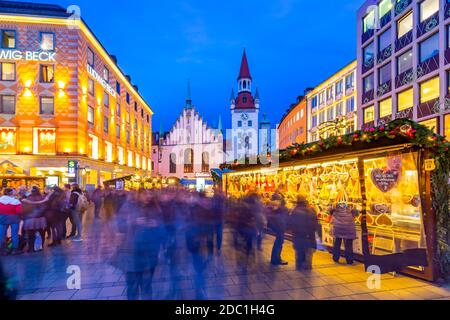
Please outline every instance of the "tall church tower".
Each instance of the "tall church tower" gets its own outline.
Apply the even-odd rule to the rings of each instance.
[[[231,95],[232,133],[232,152],[229,160],[242,160],[246,158],[252,158],[258,156],[259,142],[258,143],[259,136],[258,132],[259,124],[259,97],[254,98],[252,92],[252,79],[245,50],[244,49],[238,80],[238,94],[236,98],[233,90]]]

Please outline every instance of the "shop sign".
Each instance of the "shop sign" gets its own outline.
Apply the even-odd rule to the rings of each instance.
[[[71,161],[68,161],[68,175],[71,176],[76,176],[76,174],[78,166],[78,162],[73,160],[69,160]]]
[[[56,62],[55,58],[56,54],[55,52],[50,52],[44,51],[38,52],[30,51],[8,50],[0,50],[0,59],[5,60],[15,60],[17,61],[22,60],[29,61],[52,62]]]
[[[430,172],[434,171],[436,168],[436,166],[435,159],[429,159],[425,160],[425,171]]]
[[[372,172],[371,177],[374,184],[378,189],[384,193],[386,193],[390,191],[396,187],[399,179],[400,175],[399,171],[395,170],[388,170],[374,169]]]
[[[196,178],[207,178],[211,177],[211,175],[207,173],[196,173]]]
[[[88,64],[87,66],[87,70],[90,75],[110,94],[113,98],[116,98],[116,93],[114,89],[110,86],[106,80],[102,78],[98,72]]]

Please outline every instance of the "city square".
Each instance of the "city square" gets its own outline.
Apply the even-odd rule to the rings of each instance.
[[[448,300],[450,297],[450,2],[446,0],[348,0],[348,5],[328,0],[312,11],[312,4],[295,0],[262,1],[255,9],[246,3],[236,13],[234,0],[221,5],[174,0],[172,5],[138,0],[100,12],[106,3],[83,0],[74,5],[64,0],[0,1],[0,300],[282,301],[281,300]],[[331,19],[316,29],[309,21],[320,14]]]

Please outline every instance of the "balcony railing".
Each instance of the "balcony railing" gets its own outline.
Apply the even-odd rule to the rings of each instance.
[[[373,99],[374,101],[374,90],[372,90],[365,92],[362,96],[362,104],[366,104],[372,101]]]
[[[413,0],[401,0],[397,2],[395,6],[395,12],[396,16],[400,15],[401,14],[411,5],[412,1]]]
[[[406,34],[399,39],[397,39],[395,45],[396,51],[399,51],[407,46],[412,43],[413,39],[413,30],[412,30]]]
[[[392,53],[392,45],[389,45],[389,46],[385,48],[381,51],[378,53],[377,58],[377,63],[379,64],[386,60],[387,59],[391,57]]]
[[[434,55],[436,56],[432,57],[425,61],[419,64],[417,68],[417,78],[419,78],[432,72],[438,69],[439,67],[439,55]]]
[[[439,11],[426,20],[419,24],[419,25],[417,28],[417,36],[418,38],[429,32],[439,25]]]
[[[434,115],[436,112],[436,104],[439,104],[439,98],[437,98],[420,104],[417,110],[419,119],[429,116]]]

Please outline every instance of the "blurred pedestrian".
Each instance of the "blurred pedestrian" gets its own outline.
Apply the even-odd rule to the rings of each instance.
[[[31,191],[31,195],[26,200],[23,200],[23,218],[24,216],[23,230],[27,237],[28,253],[32,253],[35,252],[36,235],[39,234],[41,242],[42,250],[45,246],[45,242],[46,238],[45,235],[47,227],[47,221],[45,217],[46,205],[45,203],[40,204],[35,202],[41,202],[44,198],[40,191],[38,187],[34,186]],[[41,249],[37,249],[37,251],[41,251]]]
[[[9,188],[4,189],[4,195],[0,199],[0,249],[4,249],[3,255],[9,254],[8,250],[4,246],[6,242],[7,231],[9,227],[11,228],[12,248],[12,254],[15,255],[21,254],[19,247],[19,235],[22,209],[22,205],[20,201],[14,197],[14,190]]]
[[[83,193],[79,186],[76,184],[72,186],[72,190],[69,204],[73,221],[76,227],[76,232],[77,232],[76,236],[72,240],[75,242],[82,242],[83,228],[82,222],[83,220],[83,214],[86,212],[88,204],[86,197]]]
[[[312,270],[312,265],[313,255],[316,249],[317,249],[316,234],[319,230],[320,226],[318,222],[317,213],[309,206],[305,198],[299,197],[295,207],[293,210],[291,215],[288,219],[288,229],[292,232],[294,247],[296,254],[296,270]]]
[[[268,222],[268,226],[275,234],[276,239],[273,246],[271,258],[271,264],[275,266],[283,265],[282,266],[288,265],[288,262],[282,260],[281,254],[283,249],[283,245],[285,240],[286,225],[289,214],[289,212],[285,205],[285,204],[281,195],[276,192],[273,196],[268,210],[269,214]]]
[[[358,213],[356,210],[352,210],[346,202],[341,202],[336,205],[336,207],[330,210],[330,214],[332,218],[331,222],[332,228],[332,235],[334,239],[333,258],[334,262],[339,263],[341,255],[341,250],[342,244],[344,241],[345,251],[345,255],[346,261],[348,265],[352,265],[354,262],[354,258],[353,241],[357,238],[355,218]]]
[[[98,186],[94,191],[91,197],[91,199],[94,204],[94,218],[98,220],[99,218],[100,220],[100,214],[103,202],[104,192],[101,186]]]

